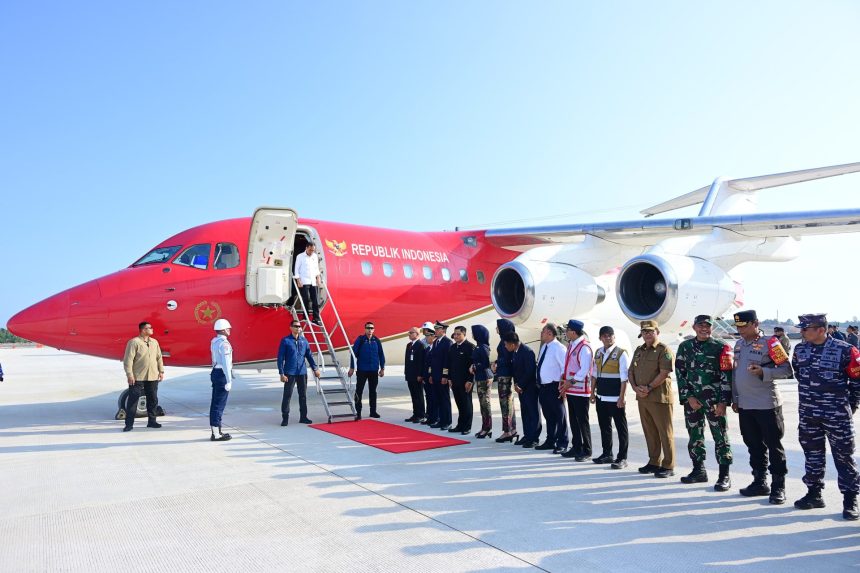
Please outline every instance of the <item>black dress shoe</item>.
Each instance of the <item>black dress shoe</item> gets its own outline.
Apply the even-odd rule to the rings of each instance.
[[[550,450],[555,448],[555,446],[551,443],[547,441],[535,447],[536,450]]]
[[[448,432],[452,433],[456,433],[461,432],[461,429],[456,427],[452,428],[450,428],[449,427]]]
[[[125,426],[122,431],[124,432],[128,432],[133,430],[133,427]]]
[[[147,425],[148,428],[161,428],[162,426],[163,425],[155,421],[149,421]]]
[[[418,418],[413,421],[415,423],[426,425],[427,423],[427,419],[424,417],[420,417],[422,418]]]
[[[404,419],[404,422],[414,423],[416,420],[415,416]]]
[[[587,461],[590,457],[590,455],[579,455],[574,458],[574,461],[578,462],[582,462]]]
[[[649,463],[644,466],[638,468],[638,472],[644,474],[654,473],[662,468],[659,466],[653,465]]]
[[[229,434],[222,434],[218,437],[217,437],[213,434],[211,434],[210,441],[227,441],[231,440],[231,435]]]
[[[359,412],[355,417],[355,421],[359,421],[362,420],[362,416]]]
[[[533,448],[538,444],[534,441],[523,441],[523,442],[520,447],[527,448]]]
[[[500,443],[512,442],[517,438],[517,434],[512,434],[507,436],[496,438],[495,442]]]
[[[460,433],[463,435],[467,435],[471,433],[471,429],[467,429],[469,430],[462,430]]]
[[[552,453],[555,454],[560,454],[562,455],[567,452],[567,448],[561,447],[557,447],[553,449]]]
[[[611,463],[615,460],[614,459],[611,455],[602,454],[602,455],[592,460],[594,464],[604,464]]]
[[[654,472],[655,478],[667,478],[675,475],[673,470],[661,467],[659,470]]]
[[[438,422],[435,422],[427,425],[431,428],[440,428],[441,426],[442,425]]]
[[[311,420],[307,418],[302,418],[304,419],[300,419],[300,423],[305,424],[311,424],[313,423],[312,420]]]
[[[376,412],[372,412],[369,417],[371,418],[375,418],[377,419],[382,417]]]
[[[568,450],[561,454],[563,458],[575,458],[578,456],[578,452],[572,448],[568,449]]]
[[[527,441],[523,438],[518,438],[514,443],[514,445],[521,445]]]
[[[451,427],[450,425],[446,425],[444,426],[439,426],[440,431],[447,431],[451,429]]]
[[[623,469],[627,467],[628,463],[625,459],[617,459],[610,465],[611,469]]]
[[[483,431],[483,430],[475,434],[475,437],[479,439],[492,438],[492,431]]]
[[[283,427],[286,426],[288,426],[288,419],[283,419],[280,425]]]

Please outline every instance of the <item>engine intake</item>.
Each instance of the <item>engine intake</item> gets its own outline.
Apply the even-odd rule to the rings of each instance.
[[[690,320],[697,314],[718,315],[726,310],[734,300],[736,294],[733,281],[724,271],[714,264],[703,259],[674,255],[664,255],[646,254],[632,259],[625,264],[618,276],[616,291],[619,305],[626,316],[632,321],[655,320],[661,324],[677,325]]]
[[[492,302],[499,315],[518,324],[530,323],[537,327],[543,320],[564,320],[585,314],[605,299],[605,291],[597,284],[592,276],[578,268],[564,263],[530,260],[526,254],[501,266],[494,275],[491,287]]]

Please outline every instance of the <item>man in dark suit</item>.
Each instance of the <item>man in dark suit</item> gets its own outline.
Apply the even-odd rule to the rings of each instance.
[[[448,358],[448,351],[452,343],[451,339],[446,336],[447,325],[438,321],[433,325],[436,337],[430,349],[430,363],[429,368],[431,380],[434,390],[436,405],[439,417],[438,422],[429,426],[443,430],[449,430],[452,422],[452,416],[447,366]]]
[[[473,384],[473,374],[471,373],[472,357],[475,345],[466,339],[466,327],[457,325],[453,334],[454,343],[450,348],[448,354],[448,377],[457,407],[459,415],[457,425],[448,431],[453,432],[459,432],[464,435],[471,433],[473,414],[472,388]]]
[[[412,402],[412,416],[403,421],[414,423],[426,422],[423,389],[423,382],[425,370],[424,361],[426,350],[426,343],[420,339],[420,333],[418,327],[412,327],[408,332],[409,341],[406,347],[405,353],[404,372]]]
[[[523,428],[523,438],[516,443],[525,448],[535,447],[538,443],[542,429],[540,420],[538,391],[536,379],[536,360],[534,351],[520,342],[519,336],[514,332],[507,332],[503,338],[507,351],[511,354],[513,381],[520,399]]]

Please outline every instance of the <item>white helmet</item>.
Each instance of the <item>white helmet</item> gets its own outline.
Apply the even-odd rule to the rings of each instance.
[[[228,320],[222,318],[215,321],[214,326],[214,331],[219,331],[228,329],[232,328]]]
[[[432,322],[428,321],[423,324],[422,329],[423,330],[428,330],[433,331],[434,329],[434,325]]]

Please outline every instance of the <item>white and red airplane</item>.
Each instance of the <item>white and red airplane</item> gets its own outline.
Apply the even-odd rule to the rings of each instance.
[[[756,190],[860,171],[860,163],[742,179],[717,178],[713,184],[643,211],[645,217],[701,203],[698,217],[657,219],[464,232],[411,232],[297,218],[293,210],[260,208],[252,218],[233,219],[197,226],[166,239],[127,268],[56,294],[16,314],[8,323],[9,330],[23,338],[70,351],[120,360],[126,342],[140,320],[150,320],[170,366],[208,366],[213,321],[224,316],[232,322],[236,364],[256,367],[275,361],[279,340],[288,330],[291,314],[284,306],[294,294],[291,273],[294,258],[310,240],[318,247],[325,283],[321,305],[324,324],[335,323],[333,300],[350,339],[363,331],[364,321],[372,320],[393,364],[402,359],[402,343],[410,326],[436,319],[455,324],[486,324],[492,331],[499,316],[511,319],[526,340],[536,340],[543,323],[578,318],[593,327],[611,323],[620,334],[618,343],[629,347],[640,320],[656,319],[670,335],[688,331],[691,318],[699,313],[719,316],[741,303],[741,288],[729,274],[737,265],[750,261],[788,261],[799,255],[798,236],[860,231],[860,209],[782,213],[755,213]],[[347,348],[342,330],[332,334],[335,347]]]

